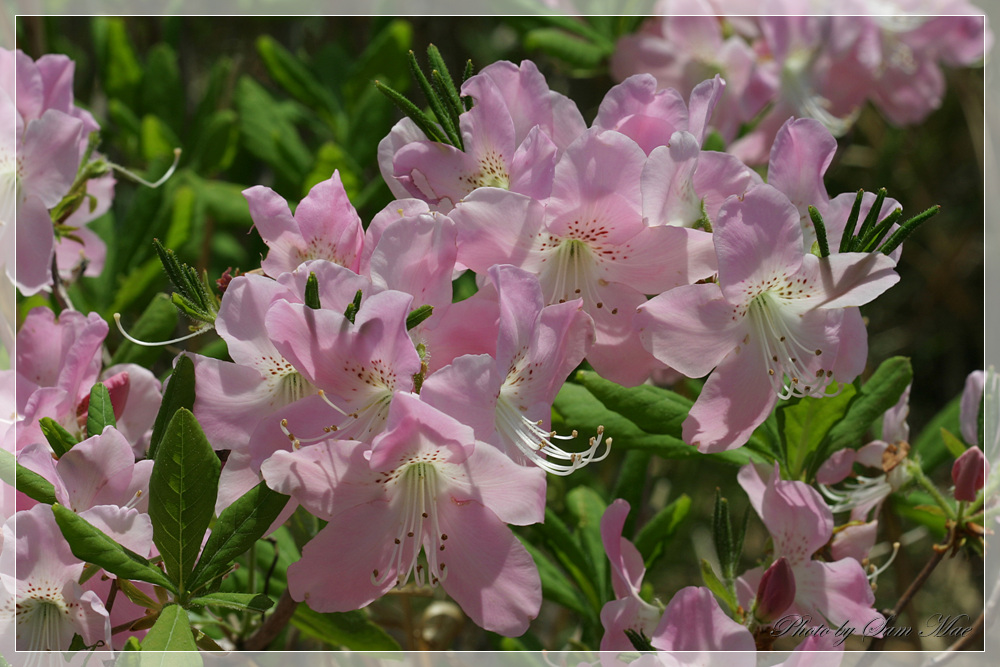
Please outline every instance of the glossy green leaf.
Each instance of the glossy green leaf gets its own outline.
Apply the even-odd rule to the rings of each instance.
[[[952,456],[957,459],[960,456],[967,450],[966,444],[959,438],[943,427],[940,430],[941,439],[945,447]]]
[[[948,450],[941,436],[941,429],[945,429],[953,433],[960,433],[960,413],[961,397],[957,396],[932,418],[911,443],[912,449],[919,457],[922,469],[929,474],[939,466],[951,460],[952,456]]]
[[[181,593],[189,589],[190,576],[201,549],[202,539],[213,517],[220,473],[220,462],[192,413],[181,407],[172,417],[157,449],[150,481],[149,513],[153,528],[153,541],[162,557],[168,574]]]
[[[322,613],[316,612],[301,603],[296,609],[290,622],[305,636],[320,640],[332,646],[358,651],[398,651],[402,648],[388,633],[369,619],[365,611],[361,610],[339,613]]]
[[[577,486],[566,495],[566,507],[576,522],[576,535],[581,546],[587,554],[594,570],[598,595],[601,600],[607,600],[610,596],[608,589],[608,561],[601,538],[600,526],[602,517],[607,506],[599,494],[588,486]]]
[[[148,114],[142,117],[140,133],[141,137],[142,153],[145,160],[152,161],[158,158],[166,160],[165,164],[169,166],[173,159],[174,149],[181,146],[181,142],[167,124],[157,116]],[[158,172],[154,172],[150,168],[148,180],[157,180],[166,170],[166,166]]]
[[[195,376],[193,363],[188,356],[183,354],[178,357],[171,375],[166,384],[162,401],[153,426],[149,451],[149,458],[155,458],[159,444],[162,439],[168,424],[178,410],[182,408],[193,410],[195,399]]]
[[[578,588],[574,586],[566,576],[543,552],[525,539],[520,540],[535,562],[541,580],[543,597],[571,610],[584,617],[594,617],[594,611],[583,597]]]
[[[634,543],[642,556],[647,569],[651,568],[665,552],[681,524],[690,512],[691,506],[691,500],[687,495],[683,495],[660,510],[640,529],[635,538]]]
[[[525,36],[523,42],[525,48],[529,50],[539,50],[550,56],[560,59],[574,67],[585,70],[597,69],[613,50],[605,45],[599,46],[594,43],[568,33],[560,29],[548,28],[539,28],[530,31]]]
[[[123,547],[110,537],[68,508],[55,504],[53,510],[56,522],[75,556],[83,561],[97,565],[123,579],[143,581],[169,589],[174,590],[173,585],[159,569],[151,565],[148,560]]]
[[[589,555],[559,516],[550,508],[545,508],[545,521],[532,527],[541,538],[544,545],[562,567],[567,572],[588,601],[594,613],[598,612],[603,602],[598,593],[596,571]]]
[[[729,607],[730,612],[734,612],[737,607],[737,602],[735,597],[725,586],[719,578],[711,564],[705,559],[701,559],[701,570],[702,578],[705,584],[711,591]]]
[[[4,467],[8,469],[12,466],[15,470],[16,487],[18,491],[39,502],[46,504],[52,504],[56,502],[53,484],[37,473],[16,462],[12,454],[3,449],[0,459],[6,462]]]
[[[831,428],[823,445],[809,458],[807,479],[811,479],[821,464],[833,452],[848,447],[857,448],[865,443],[865,434],[875,421],[896,404],[905,390],[912,380],[912,368],[909,359],[904,357],[893,357],[882,363],[852,399],[843,418]]]
[[[186,610],[174,603],[163,608],[157,620],[141,643],[143,653],[150,651],[172,652],[179,651],[198,651]],[[142,663],[143,667],[149,664],[175,665],[179,666],[196,665],[202,665],[201,656],[196,653],[192,656],[185,656],[173,654],[162,654],[162,662],[158,662],[151,656],[143,656]]]
[[[245,593],[217,592],[195,597],[190,600],[191,605],[211,606],[258,612],[265,612],[274,605],[274,601],[264,594]]]
[[[646,384],[626,388],[604,379],[592,371],[579,371],[576,376],[576,380],[608,408],[624,416],[646,433],[671,435],[679,439],[682,433],[682,425],[694,402],[670,390]]]
[[[783,423],[783,433],[787,457],[786,464],[791,479],[798,479],[807,458],[813,452],[817,450],[829,431],[845,414],[855,394],[854,385],[845,385],[838,396],[820,398],[806,397],[794,403],[779,408],[779,423]]]
[[[208,584],[226,572],[237,557],[249,550],[252,545],[265,534],[270,526],[277,518],[288,502],[288,497],[269,489],[265,483],[261,482],[226,508],[219,516],[191,577],[190,590],[196,590]]]
[[[39,422],[39,426],[48,443],[52,448],[57,458],[60,457],[72,448],[78,442],[76,438],[57,422],[53,419],[49,417],[42,417]]]
[[[102,434],[105,427],[109,426],[113,427],[117,424],[108,389],[103,383],[96,383],[92,388],[90,393],[86,426],[87,436],[91,437]]]
[[[273,80],[294,98],[313,109],[324,109],[331,112],[339,111],[339,104],[329,90],[319,82],[315,76],[301,60],[289,52],[275,39],[267,35],[263,35],[256,41],[257,50]]]
[[[643,501],[645,486],[652,454],[647,451],[631,450],[626,452],[615,486],[611,494],[611,498],[621,498],[629,502],[630,508],[639,508]],[[630,512],[625,522],[622,535],[627,539],[631,539],[635,532],[636,512]]]
[[[177,55],[169,45],[162,42],[153,46],[146,57],[146,65],[140,91],[140,106],[145,113],[154,113],[166,123],[175,135],[183,131],[185,110],[185,90],[181,80]]]
[[[98,55],[101,66],[103,91],[110,97],[117,97],[129,104],[134,104],[134,98],[143,75],[143,71],[128,37],[124,19],[118,18],[108,18],[95,25],[98,47]]]
[[[262,87],[248,76],[242,76],[237,83],[234,99],[241,121],[241,137],[243,144],[252,154],[270,164],[279,174],[293,183],[302,182],[312,162],[312,154],[301,139],[295,126],[301,115],[298,106],[290,101],[278,102]]]

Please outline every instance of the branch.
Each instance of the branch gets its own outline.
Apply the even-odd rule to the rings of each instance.
[[[280,633],[288,623],[300,603],[292,599],[288,589],[286,589],[272,612],[254,634],[247,638],[243,646],[243,650],[252,651],[264,650]]]

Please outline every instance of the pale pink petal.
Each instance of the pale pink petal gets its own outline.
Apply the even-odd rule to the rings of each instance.
[[[806,280],[802,296],[791,297],[804,304],[816,308],[830,309],[864,305],[877,297],[900,280],[895,270],[895,261],[881,253],[837,253],[823,259],[811,254],[803,256],[800,276]]]
[[[46,110],[39,120],[28,123],[23,136],[24,150],[20,175],[26,193],[35,196],[48,208],[55,206],[68,192],[76,175],[80,160],[79,145],[82,128],[82,122],[60,111]]]
[[[839,340],[839,347],[833,369],[834,376],[838,382],[850,382],[864,371],[867,359],[867,333],[862,316],[857,308],[845,308],[839,312],[840,323],[836,334]]]
[[[79,512],[80,516],[124,547],[144,557],[148,557],[153,546],[153,530],[149,515],[134,508],[127,508],[114,505],[98,505]]]
[[[436,461],[454,465],[459,465],[466,461],[475,448],[475,436],[471,428],[421,400],[416,394],[398,392],[393,398],[389,411],[385,431],[372,440],[372,449],[369,459],[371,470],[379,472],[387,472],[421,454],[434,456]]]
[[[542,205],[529,197],[493,188],[481,188],[469,195],[450,215],[459,229],[458,246],[458,260],[478,273],[485,273],[492,265],[506,263],[532,270],[543,260],[540,254],[543,232],[542,218],[544,211]]]
[[[669,89],[658,92],[656,80],[649,74],[636,74],[614,87],[605,95],[593,124],[594,128],[615,130],[634,140],[646,154],[658,146],[667,145],[673,132],[688,129],[688,111],[686,103],[677,91]]]
[[[370,275],[370,259],[384,230],[390,225],[402,219],[414,217],[422,213],[429,213],[431,209],[424,200],[409,198],[393,200],[376,214],[366,229],[359,271],[363,275]]]
[[[775,542],[775,555],[785,557],[794,568],[808,561],[816,551],[825,545],[832,535],[833,523],[832,513],[817,490],[802,482],[780,480],[775,472],[765,489],[760,516]]]
[[[544,516],[546,479],[543,471],[539,467],[518,465],[497,448],[477,441],[475,450],[461,466],[461,472],[454,469],[449,473],[447,494],[453,502],[460,505],[466,501],[482,504],[505,524],[526,525],[543,521]]]
[[[805,227],[812,227],[807,208],[813,206],[821,210],[829,198],[823,181],[823,177],[832,160],[837,148],[837,142],[827,128],[818,121],[810,118],[788,119],[779,131],[772,145],[768,170],[768,183],[784,193],[799,211]],[[839,244],[839,237],[834,241]]]
[[[52,284],[51,261],[55,240],[51,218],[45,205],[36,197],[29,197],[18,204],[15,226],[17,240],[15,254],[15,282],[18,289],[26,296],[31,296]]]
[[[364,234],[361,221],[342,184],[339,172],[335,170],[331,178],[316,184],[296,208],[295,219],[299,233],[296,246],[299,256],[294,265],[287,265],[286,271],[294,269],[297,264],[310,259],[324,259],[357,271]],[[275,275],[267,266],[262,265],[267,273]]]
[[[538,200],[547,198],[551,193],[556,161],[558,156],[558,148],[552,140],[539,126],[534,126],[514,153],[509,169],[510,183],[509,189]]]
[[[55,246],[56,260],[60,275],[66,282],[72,282],[77,271],[84,266],[82,275],[89,277],[95,277],[101,275],[106,257],[106,245],[94,232],[85,227],[81,227],[72,232],[74,236],[80,239],[83,243],[67,238],[57,240]]]
[[[538,321],[523,358],[524,362],[519,371],[513,386],[507,388],[508,396],[518,396],[520,401],[529,406],[538,405],[539,418],[548,417],[550,405],[567,377],[589,353],[596,341],[596,333],[592,318],[584,312],[577,300],[560,304],[549,305],[540,311]],[[536,413],[529,408],[526,415],[533,419]]]
[[[831,543],[831,554],[835,562],[847,558],[852,558],[859,562],[867,560],[868,556],[876,541],[878,524],[877,520],[844,527],[835,534]]]
[[[285,285],[259,275],[245,274],[235,277],[230,283],[223,297],[216,323],[216,330],[225,341],[231,358],[242,366],[253,367],[262,372],[277,370],[283,366],[281,356],[268,336],[264,320],[270,305],[276,301],[294,298],[291,292]],[[299,297],[300,303],[304,296],[304,291]]]
[[[634,651],[634,645],[625,633],[626,629],[640,632],[648,638],[652,635],[660,619],[660,613],[657,608],[636,596],[630,596],[608,602],[601,608],[600,617],[604,632],[600,645],[600,651]]]
[[[656,148],[651,152],[641,174],[642,210],[644,221],[651,226],[668,225],[691,227],[702,218],[701,197],[696,193],[693,180],[701,152],[699,144],[694,136],[686,132],[676,132],[671,136],[669,144]]]
[[[703,151],[699,154],[697,168],[694,173],[693,182],[694,190],[701,198],[706,216],[714,223],[725,200],[734,195],[741,197],[748,189],[763,182],[757,172],[751,169],[731,154],[711,151]]]
[[[473,296],[460,302],[454,303],[440,318],[436,317],[428,321],[428,327],[419,328],[419,338],[427,352],[428,372],[433,373],[451,363],[460,356],[468,354],[486,354],[491,356],[496,353],[498,310],[499,306],[495,299],[485,297],[482,289]]]
[[[456,503],[438,503],[438,519],[441,530],[448,535],[445,550],[437,554],[438,562],[447,570],[441,584],[447,593],[458,603],[473,622],[487,630],[510,636],[521,636],[539,612],[542,594],[540,579],[534,561],[508,527],[492,512],[476,502]]]
[[[875,600],[870,583],[860,563],[852,558],[831,562],[809,561],[795,568],[797,593],[795,606],[816,619],[825,618],[832,627],[839,627],[846,622],[859,629],[871,623],[870,628],[882,627],[885,618],[873,608]]]
[[[197,389],[193,411],[213,448],[246,452],[250,438],[260,419],[270,414],[287,403],[280,391],[280,379],[277,385],[271,382],[256,369],[199,355],[193,355]]]
[[[748,346],[727,356],[708,378],[698,399],[692,407],[682,426],[683,441],[699,448],[703,453],[723,451],[741,446],[746,443],[754,429],[764,421],[777,402],[777,398],[770,382],[763,356],[754,346]]]
[[[704,142],[705,134],[714,110],[724,91],[727,82],[717,73],[714,77],[699,84],[692,90],[688,106],[689,118],[687,131],[694,135],[700,144]]]
[[[397,584],[395,576],[385,574],[395,566],[392,558],[394,547],[392,537],[398,531],[397,518],[385,500],[377,500],[350,508],[340,513],[303,548],[301,559],[288,567],[288,586],[293,599],[303,601],[312,609],[321,613],[354,611],[381,597]],[[373,572],[385,580],[380,586],[372,584]]]
[[[736,665],[755,665],[755,646],[753,638],[748,630],[728,617],[722,610],[709,589],[691,586],[680,590],[671,599],[652,638],[652,645],[660,650],[673,651],[689,651],[703,653],[714,651],[747,651],[746,655],[733,656]]]
[[[967,377],[961,397],[960,410],[960,429],[963,440],[968,444],[974,446],[986,446],[978,442],[979,422],[980,413],[983,409],[983,398],[985,383],[985,373],[981,371],[975,371]]]
[[[877,440],[866,444],[857,450],[857,461],[862,465],[873,468],[881,468],[882,464],[883,454],[886,450],[888,446],[887,442],[881,440]]]
[[[829,485],[837,483],[844,480],[851,472],[856,458],[856,453],[854,449],[845,448],[835,452],[821,465],[816,474],[816,481],[821,484]]]
[[[707,374],[740,345],[748,331],[746,324],[733,307],[723,299],[717,284],[700,284],[679,287],[664,293],[639,306],[634,322],[644,345],[657,359],[690,377],[701,377]]]
[[[440,314],[452,303],[452,276],[457,254],[457,231],[454,223],[448,218],[422,214],[412,218],[396,222],[385,228],[370,259],[371,278],[374,285],[382,288],[399,290],[413,295],[415,306],[432,305],[436,314]]]
[[[127,493],[130,488],[135,461],[131,446],[121,433],[113,428],[107,428],[102,434],[89,438],[78,444],[60,457],[56,469],[66,486],[70,507],[78,511],[97,505],[111,504],[123,506],[133,499]]]
[[[142,458],[148,445],[152,427],[162,399],[162,384],[150,371],[135,364],[118,364],[103,370],[102,379],[124,371],[129,373],[128,395],[124,413],[117,420],[116,427],[131,445],[136,458]]]
[[[410,197],[419,196],[419,192],[409,192],[409,183],[403,184],[395,178],[393,160],[396,153],[404,146],[412,142],[427,141],[427,137],[411,119],[404,118],[393,126],[388,135],[379,142],[377,155],[381,175],[394,196],[403,199]]]
[[[645,566],[641,556],[633,544],[622,536],[622,531],[630,509],[629,503],[622,499],[615,499],[607,508],[602,516],[600,529],[602,542],[612,568],[612,586],[616,596],[620,598],[638,595],[645,572]]]
[[[473,428],[477,439],[484,440],[490,439],[495,429],[497,395],[504,380],[497,368],[497,361],[489,355],[467,355],[455,358],[451,364],[430,374],[424,382],[421,389],[422,400]]]
[[[666,225],[642,229],[618,249],[615,260],[602,263],[603,273],[607,281],[623,283],[644,294],[656,294],[709,277],[717,271],[716,258],[712,235],[701,230]]]

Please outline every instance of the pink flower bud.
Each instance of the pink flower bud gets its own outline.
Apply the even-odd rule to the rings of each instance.
[[[795,599],[796,589],[793,571],[787,560],[783,556],[774,562],[763,574],[757,590],[755,616],[761,623],[769,623],[777,619],[791,606]]]
[[[983,488],[989,465],[986,461],[982,450],[977,447],[971,447],[955,460],[952,471],[952,478],[955,485],[954,497],[960,501],[974,501],[978,491]]]

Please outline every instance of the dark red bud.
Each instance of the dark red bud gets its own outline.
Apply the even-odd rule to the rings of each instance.
[[[952,478],[955,485],[954,495],[958,501],[975,501],[978,492],[984,485],[989,466],[982,451],[977,447],[970,447],[955,461],[952,471]]]
[[[757,600],[754,614],[758,621],[766,624],[777,620],[791,606],[795,599],[796,589],[793,571],[787,560],[783,557],[777,560],[764,572],[757,590]]]

